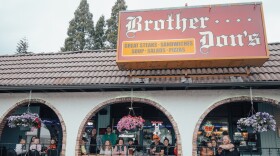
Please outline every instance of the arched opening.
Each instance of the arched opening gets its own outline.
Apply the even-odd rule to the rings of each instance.
[[[202,142],[206,142],[216,140],[218,143],[222,141],[220,136],[228,134],[232,140],[232,142],[238,149],[242,154],[274,155],[273,152],[276,154],[280,147],[280,146],[274,144],[279,140],[277,132],[271,131],[257,134],[250,130],[241,130],[237,128],[237,120],[244,117],[248,117],[251,107],[250,97],[244,96],[240,97],[236,97],[225,99],[214,104],[207,109],[200,118],[196,126],[193,136],[193,156],[200,155]],[[279,106],[279,102],[275,100],[261,97],[254,97],[253,99],[255,111],[263,112],[267,112],[274,115],[277,124],[280,120],[279,115],[280,110]],[[210,124],[213,128],[211,133],[206,133],[206,130],[202,128],[207,124],[206,123]]]
[[[40,140],[41,145],[46,147],[50,144],[50,139],[52,138],[56,139],[57,143],[57,151],[58,155],[65,156],[66,131],[66,127],[61,115],[57,109],[49,103],[41,99],[30,99],[30,112],[39,114],[39,115],[42,120],[42,128],[36,129],[25,127],[20,127],[12,128],[8,127],[7,122],[7,118],[12,115],[20,115],[25,112],[26,112],[28,103],[29,103],[29,99],[25,99],[17,103],[7,110],[3,116],[0,121],[0,139],[2,149],[14,149],[16,144],[21,138],[25,139],[27,144],[26,149],[27,150],[32,136],[37,136]]]
[[[109,113],[112,118],[109,119],[111,126],[112,124],[115,130],[116,124],[123,115],[127,115],[129,111],[129,107],[132,100],[133,105],[136,116],[141,115],[146,121],[144,129],[139,132],[135,135],[134,139],[139,139],[139,143],[143,143],[149,139],[151,133],[152,125],[146,124],[152,120],[151,115],[153,114],[156,116],[154,120],[159,120],[163,121],[162,128],[168,132],[166,133],[173,133],[173,139],[170,139],[171,142],[172,140],[174,145],[175,141],[175,137],[178,150],[178,155],[181,155],[182,151],[181,146],[181,140],[177,124],[173,118],[164,107],[155,102],[148,99],[140,98],[135,98],[128,97],[124,98],[118,98],[109,100],[102,103],[97,106],[90,111],[81,124],[77,138],[76,147],[76,151],[75,155],[81,155],[81,149],[82,139],[85,131],[87,131],[89,122],[92,123],[92,119],[100,118],[100,114],[104,114]],[[104,128],[97,127],[100,135],[102,135],[105,130],[107,126],[108,122],[103,125]],[[122,133],[116,132],[118,136]],[[99,126],[102,124],[98,122]],[[99,120],[97,119],[97,121],[101,121]],[[110,107],[110,109],[107,108]],[[146,134],[146,136],[143,135]],[[151,117],[146,117],[149,116]]]

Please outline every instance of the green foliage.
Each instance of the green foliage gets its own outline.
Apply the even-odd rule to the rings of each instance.
[[[29,48],[28,39],[27,41],[26,37],[25,37],[18,42],[20,43],[17,43],[17,45],[16,54],[28,54],[28,46]]]
[[[127,9],[127,7],[125,1],[126,0],[117,0],[117,1],[113,7],[112,6],[111,18],[107,20],[107,24],[108,30],[107,28],[106,34],[107,40],[109,43],[110,48],[116,48],[117,46],[118,31],[118,27],[119,11],[122,11]]]
[[[93,16],[89,11],[89,5],[86,0],[81,0],[79,7],[77,9],[74,14],[74,18],[69,22],[69,26],[67,34],[68,36],[65,40],[64,47],[60,49],[63,51],[75,51],[86,50],[90,50],[94,48],[94,26],[92,18]]]
[[[95,34],[94,37],[95,35],[94,41],[95,39],[94,44],[95,42],[94,49],[104,49],[105,45],[106,38],[105,33],[105,19],[103,15],[99,18],[99,19],[96,24],[95,30]]]

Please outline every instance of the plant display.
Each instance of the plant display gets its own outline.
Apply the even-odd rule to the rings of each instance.
[[[134,116],[129,115],[122,117],[118,123],[117,126],[118,131],[120,132],[124,130],[142,129],[144,125],[145,120],[140,116]]]
[[[22,113],[24,114],[20,115],[11,116],[7,118],[8,122],[8,126],[11,128],[14,128],[18,126],[21,127],[19,126],[25,127],[29,127],[40,128],[41,126],[41,121],[42,123],[41,119],[40,119],[38,114],[34,113]]]
[[[265,132],[269,130],[275,131],[276,129],[276,121],[275,121],[273,116],[266,112],[257,112],[257,113],[252,115],[252,116],[245,118],[240,118],[237,122],[237,127],[240,129],[242,129],[246,127],[252,127],[254,133],[259,132]]]

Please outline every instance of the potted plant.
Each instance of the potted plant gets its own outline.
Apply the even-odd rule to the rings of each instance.
[[[128,130],[128,131],[136,129],[142,129],[144,125],[145,120],[140,116],[134,116],[128,115],[123,117],[122,117],[118,123],[117,126],[118,131],[120,132],[124,130]]]
[[[237,127],[241,130],[246,128],[247,129],[253,129],[253,133],[261,132],[265,132],[269,130],[275,131],[276,129],[276,121],[275,121],[273,116],[266,112],[257,112],[257,113],[252,115],[252,116],[244,118],[240,118],[237,122]]]
[[[34,113],[26,112],[28,113],[22,113],[24,114],[20,115],[11,116],[7,118],[8,122],[8,126],[11,128],[14,128],[18,126],[19,127],[28,127],[32,128],[32,127],[36,128],[40,128],[41,126],[41,121],[42,123],[41,119],[40,119],[38,114]]]

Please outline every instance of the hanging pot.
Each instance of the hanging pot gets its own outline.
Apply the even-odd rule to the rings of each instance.
[[[250,127],[246,127],[247,132],[250,133],[254,133],[253,128],[254,127],[248,126]]]
[[[32,129],[29,127],[25,127],[21,126],[20,129],[22,131],[30,131]]]

